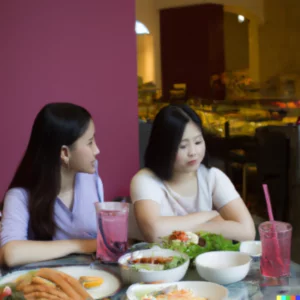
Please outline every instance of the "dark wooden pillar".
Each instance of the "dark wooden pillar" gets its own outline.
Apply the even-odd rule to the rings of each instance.
[[[212,98],[212,93],[210,85],[210,75],[224,72],[225,68],[224,41],[223,18],[223,6],[212,4],[198,5],[160,10],[161,47],[162,81],[163,91],[165,97],[169,97],[169,91],[172,87],[174,83],[187,83],[187,88],[188,96],[194,96],[206,98]]]

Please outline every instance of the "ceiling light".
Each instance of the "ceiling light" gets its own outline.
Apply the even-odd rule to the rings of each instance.
[[[136,34],[150,34],[150,33],[148,29],[144,24],[139,21],[136,21],[135,26],[135,30]]]
[[[245,21],[245,17],[242,15],[238,15],[238,21],[239,23],[243,23]]]

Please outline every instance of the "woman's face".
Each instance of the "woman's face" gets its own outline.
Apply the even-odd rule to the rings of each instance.
[[[96,161],[96,157],[100,152],[97,146],[95,139],[95,129],[93,120],[91,120],[87,129],[83,135],[74,143],[69,151],[69,168],[77,172],[89,173],[91,174],[96,171],[95,166]]]
[[[193,172],[197,170],[204,157],[206,148],[204,140],[201,132],[198,126],[194,122],[190,121],[186,126],[183,135],[181,142],[180,142],[175,162],[174,167],[174,172],[185,172],[183,173]]]

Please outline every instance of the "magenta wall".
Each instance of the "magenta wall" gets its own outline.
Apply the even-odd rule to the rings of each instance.
[[[29,0],[23,1],[9,0],[0,2],[0,37],[1,43],[0,54],[0,134],[1,138],[0,167],[0,198],[5,191],[21,158],[27,144],[33,120],[38,111],[45,103],[55,101],[68,101],[85,106],[93,115],[96,125],[96,136],[100,150],[99,161],[99,172],[104,182],[106,201],[118,195],[128,194],[130,180],[138,168],[138,135],[136,77],[136,54],[134,26],[135,22],[135,0],[88,0],[66,0],[62,1],[44,0]]]

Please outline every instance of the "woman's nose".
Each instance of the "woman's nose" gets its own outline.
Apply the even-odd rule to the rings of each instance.
[[[98,148],[97,144],[95,144],[95,148],[94,153],[95,156],[99,154],[100,152],[99,148]]]
[[[195,146],[191,145],[189,148],[189,154],[188,152],[189,156],[194,156],[196,154],[196,150]]]

